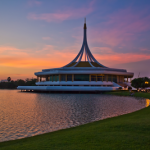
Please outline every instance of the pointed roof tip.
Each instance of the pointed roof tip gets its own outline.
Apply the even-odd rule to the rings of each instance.
[[[86,18],[85,16],[84,25],[84,29],[87,29],[86,24]]]

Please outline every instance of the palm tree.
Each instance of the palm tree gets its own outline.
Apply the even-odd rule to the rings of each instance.
[[[9,83],[11,81],[11,77],[8,77],[7,80]]]

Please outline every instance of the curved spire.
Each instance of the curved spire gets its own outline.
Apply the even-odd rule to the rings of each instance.
[[[86,24],[86,19],[85,17],[84,28],[85,29],[87,29]]]
[[[94,57],[91,52],[88,46],[87,41],[86,28],[87,30],[86,23],[86,19],[85,17],[84,26],[84,30],[83,43],[81,49],[78,54],[75,58],[75,59],[65,66],[63,67],[77,67],[77,65],[81,62],[83,55],[84,52],[85,54],[85,62],[90,63],[88,64],[92,67],[103,67],[108,68],[98,62]]]

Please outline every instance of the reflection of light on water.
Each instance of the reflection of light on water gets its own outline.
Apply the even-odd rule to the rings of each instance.
[[[150,104],[150,99],[146,99],[146,106],[147,108]]]
[[[35,135],[58,130],[71,127],[76,126],[103,119],[125,114],[145,108],[145,103],[147,102],[146,106],[150,106],[150,99],[145,102],[145,98],[137,100],[135,97],[124,97],[108,95],[100,94],[72,94],[66,93],[68,94],[42,93],[32,93],[22,92],[15,90],[0,90],[0,142],[3,141],[12,140],[16,139]]]

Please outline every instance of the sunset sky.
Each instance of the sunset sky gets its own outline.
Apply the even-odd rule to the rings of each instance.
[[[150,0],[74,0],[0,0],[0,80],[4,80],[9,76],[14,80],[19,79],[23,79],[35,77],[34,72],[38,72],[44,69],[59,67],[63,66],[70,62],[78,53],[81,47],[83,38],[83,33],[84,17],[86,17],[87,27],[87,38],[90,49],[96,59],[102,64],[108,67],[124,69],[127,69],[127,71],[135,73],[135,78],[138,77],[139,71],[141,77],[147,76],[150,77]]]

